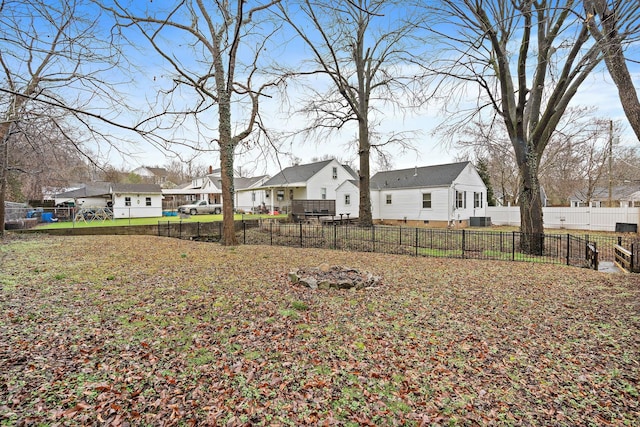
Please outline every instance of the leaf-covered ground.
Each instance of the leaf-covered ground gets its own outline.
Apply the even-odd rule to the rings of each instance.
[[[640,275],[608,274],[564,266],[424,258],[258,246],[222,247],[218,245],[165,238],[118,236],[58,237],[37,236],[0,241],[0,425],[524,425],[640,425]],[[288,283],[287,271],[323,263],[351,266],[383,276],[383,287],[366,290],[307,290]]]

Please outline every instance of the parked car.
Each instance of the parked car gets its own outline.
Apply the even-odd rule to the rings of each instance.
[[[178,207],[178,213],[187,213],[192,215],[201,214],[220,214],[222,211],[222,204],[212,204],[205,200],[201,200],[193,203],[189,204],[182,205]]]

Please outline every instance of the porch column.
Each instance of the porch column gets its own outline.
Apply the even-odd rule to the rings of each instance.
[[[270,190],[270,208],[269,212],[271,213],[274,212],[274,190],[272,187]]]

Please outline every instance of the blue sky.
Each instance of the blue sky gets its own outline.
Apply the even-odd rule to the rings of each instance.
[[[418,112],[404,114],[390,107],[382,108],[380,131],[415,130],[415,151],[401,152],[391,149],[394,168],[405,168],[453,161],[457,153],[454,148],[448,147],[440,143],[441,137],[432,133],[443,118],[438,104],[430,104]],[[171,71],[163,67],[163,63],[141,37],[133,32],[126,33],[137,46],[126,50],[141,69],[135,76],[133,85],[129,86],[127,103],[144,111],[146,101],[155,99],[159,89],[170,87],[173,81]],[[597,116],[621,121],[628,127],[617,96],[617,92],[604,67],[600,67],[582,86],[573,103],[577,105],[593,105],[598,107]],[[334,135],[328,140],[298,139],[292,148],[293,154],[304,162],[309,162],[315,157],[334,155],[346,160],[356,160],[357,156],[354,148],[348,146],[348,142],[356,138],[356,128],[351,126]],[[292,116],[290,108],[283,108],[284,101],[277,92],[272,92],[270,99],[263,103],[261,111],[266,123],[275,130],[283,131],[305,126],[304,116]],[[142,141],[137,146],[132,148],[134,155],[123,158],[117,155],[110,157],[114,163],[132,168],[142,165],[163,165],[173,158]],[[295,63],[307,55],[309,51],[296,41],[279,46],[270,46],[264,62]],[[235,163],[240,166],[244,163],[256,166],[255,173],[277,173],[278,164],[272,159],[266,161],[261,151],[256,149],[239,157]],[[176,57],[186,62],[194,60],[179,32],[174,31],[163,34],[174,48]],[[156,0],[152,1],[130,1],[130,7],[140,10],[146,8],[152,10],[174,4],[174,2]],[[287,94],[288,100],[295,106],[308,95],[300,85],[289,84]],[[202,153],[197,162],[203,164],[212,164],[217,168],[218,160],[216,153]],[[187,123],[177,130],[177,134],[189,139],[195,132],[195,123]],[[624,145],[638,144],[632,133],[628,130],[620,139]],[[640,68],[637,63],[630,62],[635,83],[640,87]],[[184,98],[176,97],[178,105],[192,100],[192,95],[184,91]],[[207,129],[201,126],[205,138],[215,137],[215,128]],[[215,123],[215,110],[206,113],[204,122]],[[278,37],[285,40],[292,40],[291,31],[284,31]],[[178,149],[188,158],[194,153],[188,150]],[[282,166],[287,166],[289,159],[281,158]]]

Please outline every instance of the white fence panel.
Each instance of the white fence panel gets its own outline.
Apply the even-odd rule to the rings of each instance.
[[[624,223],[637,224],[640,231],[640,208],[593,208],[585,207],[581,208],[559,207],[544,207],[543,212],[544,228],[557,229],[571,229],[595,231],[615,231],[616,223]],[[487,207],[486,215],[491,218],[492,225],[501,225],[520,226],[520,214],[519,207]]]

